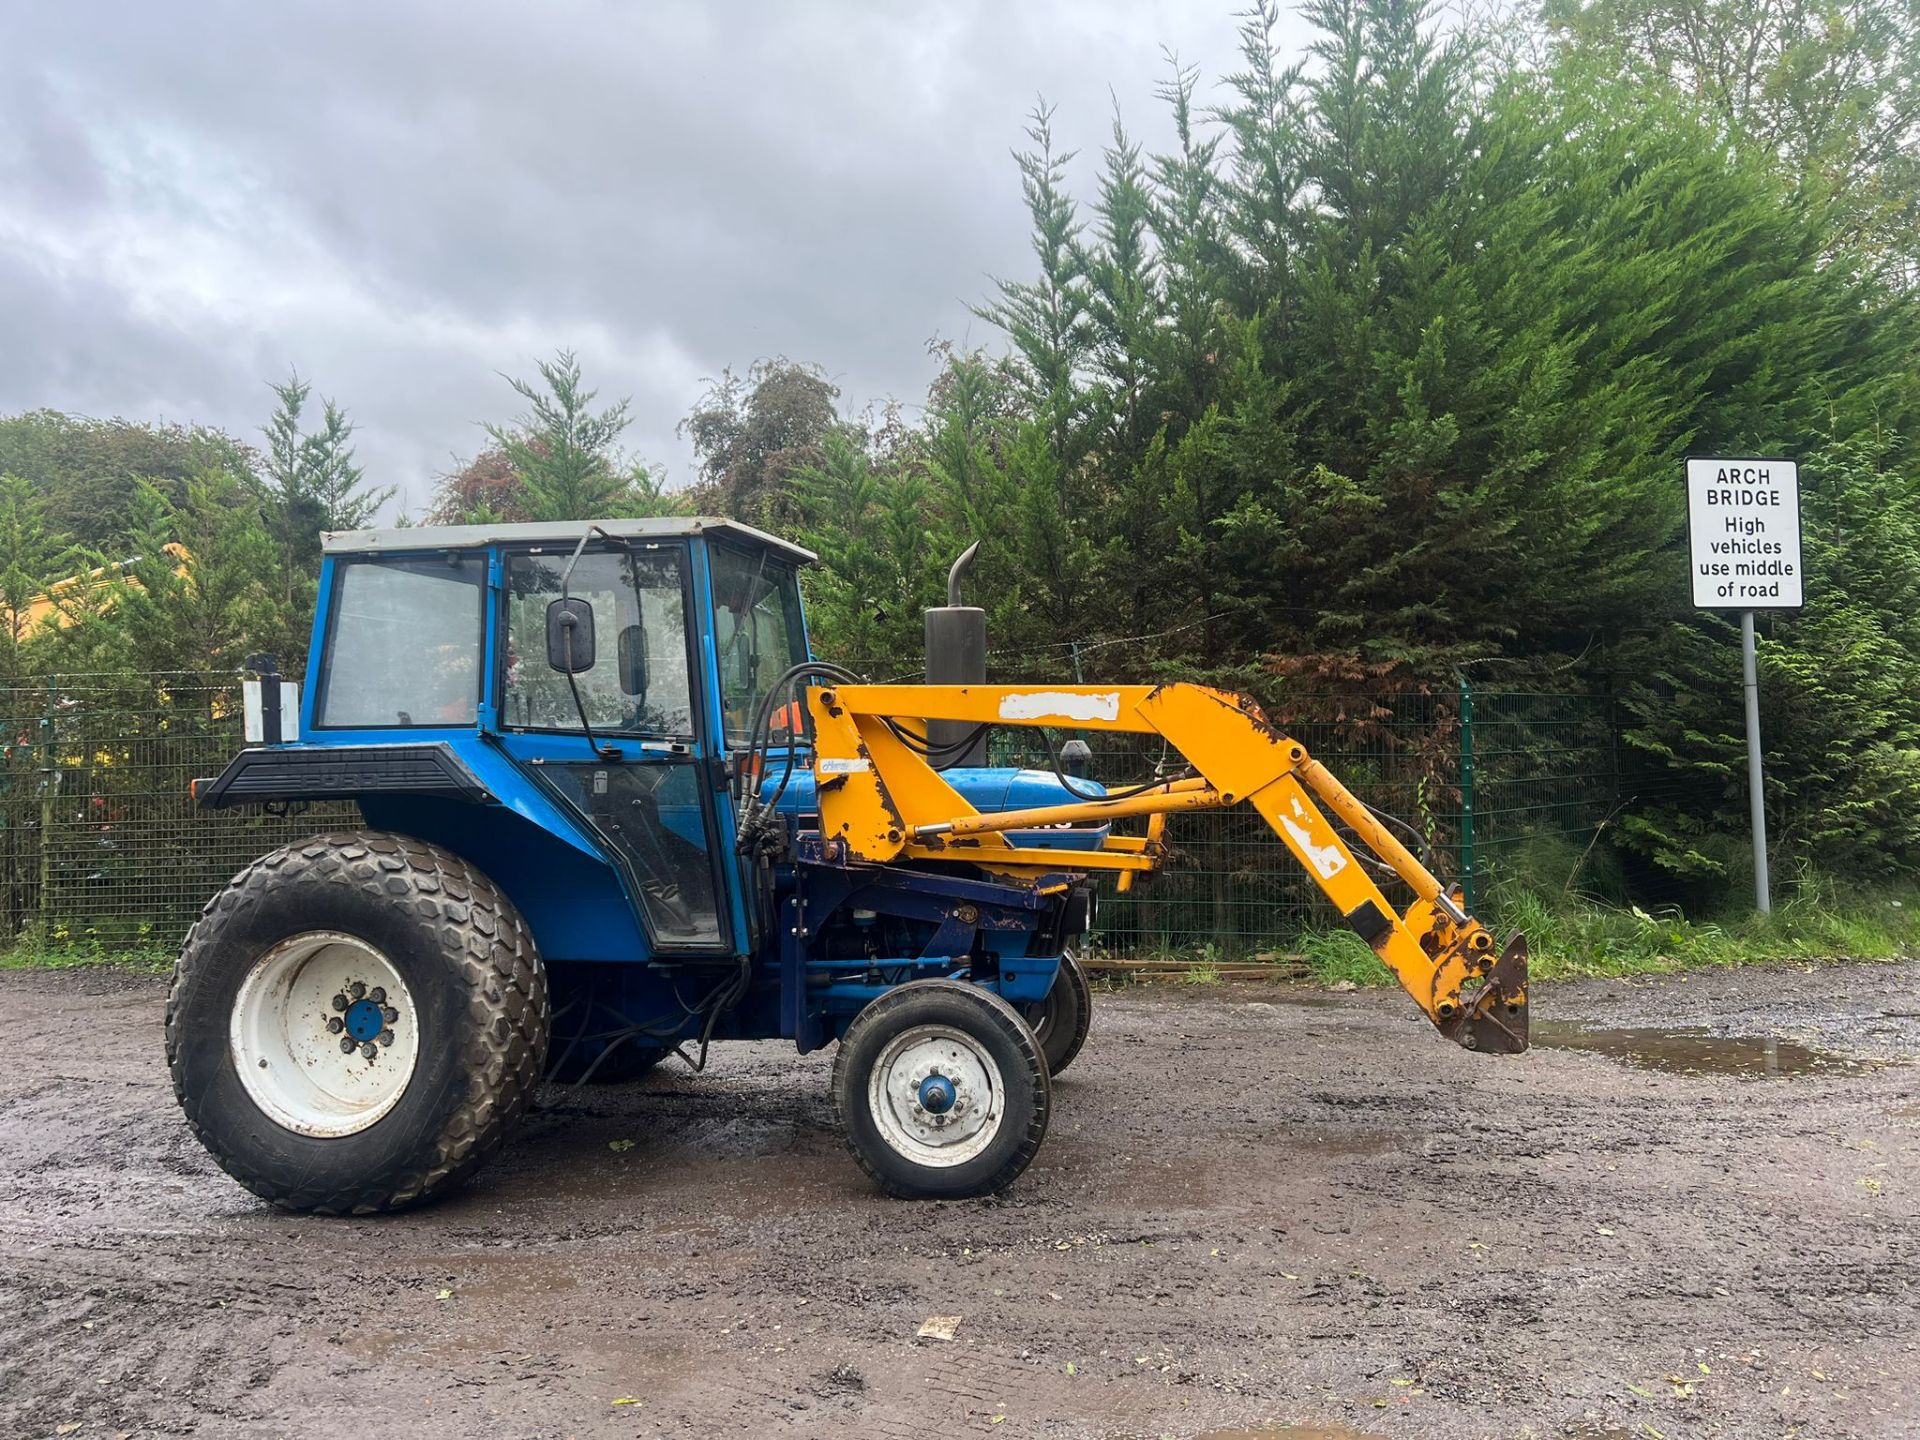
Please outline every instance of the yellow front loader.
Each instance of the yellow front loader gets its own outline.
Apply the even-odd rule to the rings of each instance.
[[[1522,935],[1497,948],[1493,937],[1379,819],[1296,741],[1275,729],[1248,698],[1196,685],[1124,686],[877,685],[842,683],[808,690],[821,838],[847,862],[928,866],[955,861],[1016,883],[1083,874],[1114,873],[1121,891],[1162,863],[1169,815],[1249,804],[1264,818],[1353,929],[1370,945],[1444,1036],[1471,1050],[1516,1054],[1527,1049],[1527,947]],[[1116,794],[1037,808],[981,813],[928,762],[930,724],[987,726],[1049,727],[1159,735],[1185,761],[1187,774]],[[1104,833],[1096,847],[1071,850],[1017,842],[1017,835],[1059,826],[1088,826],[1145,816],[1145,834]],[[1397,911],[1323,812],[1322,805],[1414,893],[1405,912]]]

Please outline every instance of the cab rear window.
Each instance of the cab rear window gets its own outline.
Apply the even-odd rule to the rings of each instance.
[[[334,728],[412,728],[473,725],[480,693],[486,563],[484,555],[449,555],[342,562],[336,565],[327,640],[316,713],[318,726]]]

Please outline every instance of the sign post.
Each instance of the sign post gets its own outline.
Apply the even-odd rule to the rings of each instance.
[[[1786,459],[1688,458],[1686,468],[1693,604],[1698,608],[1740,611],[1747,748],[1757,909],[1763,914],[1771,911],[1764,803],[1763,754],[1760,735],[1754,611],[1798,609],[1804,598],[1797,463]]]

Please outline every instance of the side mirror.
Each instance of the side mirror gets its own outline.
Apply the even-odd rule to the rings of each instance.
[[[617,659],[619,683],[622,694],[632,697],[644,697],[648,688],[648,656],[646,635],[642,624],[632,623],[621,628],[617,641]]]
[[[594,614],[590,602],[579,598],[559,598],[550,602],[546,611],[547,660],[550,667],[563,674],[579,674],[591,669],[595,662]]]

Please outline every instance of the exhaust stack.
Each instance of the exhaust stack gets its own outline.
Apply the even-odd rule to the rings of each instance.
[[[973,543],[956,559],[948,575],[948,605],[925,609],[925,677],[928,684],[977,684],[986,682],[986,618],[984,609],[962,604],[962,578],[977,556],[979,542]],[[984,732],[967,745],[960,745],[976,727],[966,722],[929,721],[928,739],[937,750],[930,760],[936,769],[985,765],[987,748]]]

